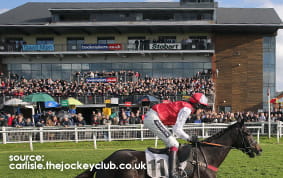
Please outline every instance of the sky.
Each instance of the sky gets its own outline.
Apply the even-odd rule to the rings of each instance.
[[[238,8],[236,7],[245,8],[274,8],[282,20],[283,20],[283,0],[214,0],[219,3],[219,7],[233,7]],[[6,11],[14,8],[28,2],[162,2],[179,2],[179,0],[116,0],[118,1],[110,0],[9,0],[0,3],[0,13],[2,13]],[[276,59],[277,57],[276,66],[276,91],[280,92],[283,91],[283,29],[278,31],[278,35],[276,39],[277,43],[276,44]]]

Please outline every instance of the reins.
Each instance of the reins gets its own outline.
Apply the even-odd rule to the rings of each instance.
[[[248,153],[250,152],[246,150],[252,147],[248,146],[247,145],[247,144],[244,139],[245,139],[241,130],[239,130],[239,134],[241,138],[241,142],[243,146],[242,148],[240,147],[236,147],[224,145],[222,144],[214,143],[203,141],[195,143],[194,143],[196,148],[199,148],[200,151],[204,160],[204,162],[199,161],[198,154],[197,156],[197,151],[195,151],[196,160],[192,161],[191,164],[197,167],[197,173],[198,177],[200,177],[200,173],[199,166],[204,167],[213,171],[216,172],[218,171],[218,168],[208,164],[206,156],[203,151],[201,144],[213,146],[218,147],[224,147],[232,149],[237,149],[242,151],[246,153]]]

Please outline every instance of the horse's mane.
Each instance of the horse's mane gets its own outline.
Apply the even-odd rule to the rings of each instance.
[[[241,127],[239,126],[243,126],[238,122],[234,123],[236,124],[231,125],[226,128],[215,134],[210,137],[207,138],[202,141],[205,142],[210,142],[215,139],[221,136],[226,132],[231,129]]]

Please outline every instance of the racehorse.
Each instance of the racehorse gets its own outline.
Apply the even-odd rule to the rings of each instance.
[[[185,144],[180,146],[178,153],[178,162],[184,166],[183,170],[179,170],[180,177],[185,178],[215,178],[218,168],[226,157],[231,149],[237,149],[242,151],[250,157],[255,157],[255,155],[259,155],[262,150],[258,143],[253,138],[251,134],[244,125],[244,121],[241,121],[234,124],[212,136],[202,141],[192,144]],[[149,178],[146,169],[95,169],[91,170],[87,170],[76,177],[79,178],[92,178],[96,172],[96,178]],[[144,151],[128,150],[118,150],[102,161],[105,164],[112,162],[116,165],[125,164],[130,164],[132,165],[140,163],[146,163],[145,153]],[[151,149],[152,151],[159,152],[167,152],[169,149]]]

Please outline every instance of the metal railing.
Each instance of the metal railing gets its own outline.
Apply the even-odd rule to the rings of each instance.
[[[41,143],[48,142],[67,142],[94,141],[94,148],[98,147],[97,146],[96,141],[102,141],[125,140],[135,140],[156,139],[155,135],[147,129],[142,126],[144,125],[130,125],[126,126],[112,125],[105,125],[97,127],[90,126],[80,127],[39,127],[41,128],[31,127],[18,128],[10,127],[2,127],[0,133],[3,144],[14,143],[30,143],[31,151],[33,148],[32,143],[37,142]],[[215,134],[228,127],[231,123],[223,124],[225,123],[214,124],[210,124],[203,123],[199,124],[186,124],[184,127],[184,131],[190,135],[197,135],[202,138],[206,138],[211,136]],[[259,143],[259,135],[266,135],[269,133],[264,129],[269,126],[267,122],[255,122],[253,123],[246,123],[247,127],[253,135],[257,136],[257,140]],[[275,122],[271,124],[277,127],[270,133],[278,136],[278,135],[282,136],[282,129],[283,125],[282,122]],[[278,133],[280,129],[280,135]]]
[[[139,98],[140,98],[145,95],[121,95],[117,96],[117,95],[106,94],[104,95],[94,95],[76,96],[72,96],[80,101],[85,104],[104,104],[105,102],[105,100],[112,98],[119,98],[119,102],[120,104],[124,104],[125,101],[131,102],[134,104],[138,104]],[[165,97],[154,96],[158,99],[162,101],[164,99],[172,101],[181,101],[184,95],[170,95]],[[0,96],[0,105],[4,103],[8,100],[14,98],[19,98],[21,99],[25,97],[23,96],[8,96],[4,95],[6,96]],[[211,105],[213,105],[214,99],[214,95],[212,94],[210,95],[206,95],[208,99],[208,103]],[[65,99],[68,97],[56,96],[52,96],[56,101],[60,103],[60,101]]]
[[[214,50],[214,45],[206,40],[202,42],[195,42],[183,43],[179,42],[171,43],[157,42],[153,43],[148,40],[142,40],[146,42],[132,43],[126,43],[104,44],[45,44],[47,45],[28,44],[20,45],[5,43],[0,44],[0,52],[42,52],[42,53],[46,52],[50,52],[83,51],[87,52],[88,51],[143,51],[150,50],[154,51],[163,50],[173,51],[176,50]]]

